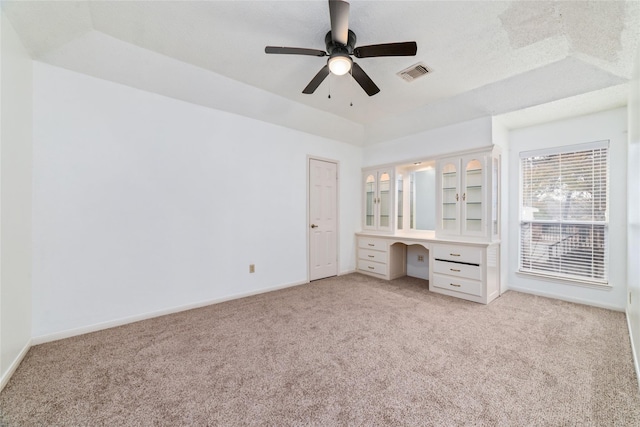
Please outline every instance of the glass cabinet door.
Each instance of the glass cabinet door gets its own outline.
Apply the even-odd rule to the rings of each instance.
[[[395,190],[394,176],[393,171],[383,170],[365,172],[364,179],[364,219],[363,228],[371,230],[390,230],[394,221],[395,209],[392,204],[395,199],[395,194],[391,193]]]
[[[457,165],[454,163],[447,163],[441,168],[442,198],[442,222],[441,227],[443,231],[455,233],[458,229],[458,221],[459,213],[458,204],[459,198]]]
[[[476,159],[472,159],[466,162],[465,169],[465,175],[464,188],[462,198],[464,204],[465,224],[465,231],[472,233],[481,233],[483,230],[482,218],[483,220],[483,171],[482,162]]]
[[[368,174],[365,180],[365,227],[370,228],[375,228],[375,217],[376,195],[376,176],[373,174]]]
[[[492,189],[491,194],[491,207],[492,234],[494,238],[499,238],[500,234],[499,220],[500,216],[499,191],[500,187],[499,184],[500,180],[499,169],[500,160],[499,157],[494,157],[492,160],[493,168],[492,166],[491,177],[492,175],[491,186]]]
[[[438,161],[438,192],[440,209],[438,213],[438,222],[436,230],[436,235],[480,237],[491,240],[498,238],[500,232],[499,171],[500,157],[498,148],[484,151],[469,152],[462,156],[445,158]]]
[[[404,225],[403,210],[404,197],[403,190],[403,178],[402,174],[397,174],[397,191],[396,195],[397,199],[397,229],[402,230]]]
[[[391,207],[390,203],[391,199],[390,197],[391,185],[391,177],[389,173],[385,172],[381,172],[379,176],[379,194],[378,198],[379,210],[379,229],[386,229],[390,227],[390,223]]]

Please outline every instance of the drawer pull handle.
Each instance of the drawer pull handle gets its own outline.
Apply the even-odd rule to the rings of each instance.
[[[369,258],[373,258],[376,256],[372,255],[368,255]]]
[[[453,256],[458,257],[462,255],[458,254],[450,253],[450,256]]]
[[[369,266],[368,267],[369,269],[374,270],[375,270],[375,267]]]
[[[375,247],[375,244],[373,244],[369,243],[368,246],[373,247]]]
[[[454,272],[459,272],[462,270],[458,269],[455,269],[451,268],[450,270]]]
[[[451,286],[455,287],[459,287],[462,285],[450,283]]]

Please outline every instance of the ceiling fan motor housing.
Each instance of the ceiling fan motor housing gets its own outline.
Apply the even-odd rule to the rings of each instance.
[[[329,56],[327,64],[323,66],[304,89],[303,94],[312,94],[330,73],[340,76],[348,73],[370,97],[381,91],[359,65],[352,60],[351,56],[362,58],[393,56],[415,56],[417,49],[417,42],[388,43],[356,47],[356,34],[348,28],[350,6],[347,1],[339,0],[328,0],[331,26],[325,37],[326,51],[315,49],[291,47],[265,46],[265,54],[281,54],[304,55],[320,57]]]
[[[354,32],[348,29],[348,37],[347,46],[333,40],[331,31],[328,32],[325,37],[326,50],[329,55],[338,54],[338,53],[352,55],[356,41],[356,36]]]

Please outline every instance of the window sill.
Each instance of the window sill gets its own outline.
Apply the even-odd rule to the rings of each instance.
[[[606,290],[612,289],[612,286],[607,282],[597,282],[585,280],[566,278],[556,276],[530,272],[516,271],[516,275],[529,278],[533,278],[550,282],[583,287],[595,289]]]

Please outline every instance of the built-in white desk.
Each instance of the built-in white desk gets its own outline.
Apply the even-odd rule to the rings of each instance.
[[[392,234],[369,232],[356,233],[357,247],[357,269],[361,273],[388,280],[405,276],[407,272],[407,248],[413,245],[420,245],[428,250],[429,291],[444,294],[480,303],[487,304],[500,295],[499,262],[499,242],[444,239],[436,237],[434,232],[411,231],[410,233],[397,232]]]

